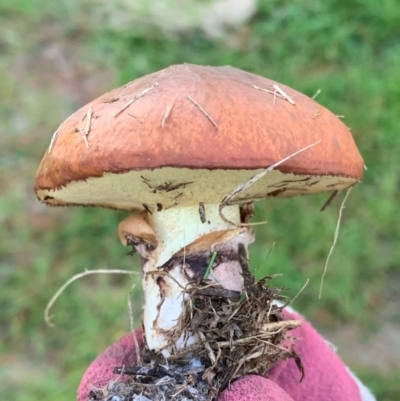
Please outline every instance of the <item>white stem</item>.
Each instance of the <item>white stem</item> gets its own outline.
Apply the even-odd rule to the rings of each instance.
[[[176,206],[172,208],[160,211],[154,211],[153,214],[148,216],[149,224],[153,229],[158,240],[158,245],[153,253],[153,257],[157,260],[158,266],[161,266],[171,258],[171,256],[200,237],[212,232],[237,228],[237,227],[222,220],[219,214],[219,205],[211,205],[209,204],[204,206],[205,212],[205,223],[201,222],[198,205],[182,207]],[[239,207],[237,205],[224,208],[224,212],[229,220],[235,224],[240,225],[240,216]]]
[[[188,303],[188,295],[184,290],[189,285],[192,272],[182,259],[171,257],[183,249],[183,260],[185,260],[185,249],[201,237],[215,232],[232,231],[237,232],[238,228],[231,224],[223,221],[219,216],[219,204],[208,204],[204,207],[205,219],[200,217],[199,206],[174,207],[170,209],[155,212],[148,216],[149,223],[156,235],[158,242],[157,247],[143,265],[143,280],[144,298],[143,321],[145,336],[149,349],[161,352],[167,358],[171,352],[171,339],[176,340],[175,347],[179,348],[197,341],[197,335],[190,333],[182,325]],[[222,263],[219,271],[220,277],[232,277],[236,274],[229,270],[238,270],[237,276],[241,275],[240,265],[236,261],[236,265]],[[238,225],[240,224],[239,206],[229,206],[224,209],[224,213],[228,220]],[[233,283],[226,286],[234,289],[243,290],[242,280],[239,286]],[[247,245],[250,241],[248,236],[242,237],[241,242]]]

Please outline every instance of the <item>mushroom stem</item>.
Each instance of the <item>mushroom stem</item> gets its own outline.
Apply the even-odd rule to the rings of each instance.
[[[180,206],[160,211],[155,211],[147,216],[149,226],[154,232],[159,245],[151,252],[143,256],[143,278],[144,304],[142,320],[146,342],[149,349],[161,353],[166,357],[170,356],[174,350],[181,349],[198,341],[198,334],[190,332],[191,301],[189,292],[205,282],[215,288],[230,290],[239,294],[243,291],[243,273],[240,261],[240,249],[244,249],[247,257],[247,246],[253,239],[253,233],[249,227],[240,227],[240,217],[239,206],[229,206],[223,211],[231,223],[223,221],[220,216],[218,204],[202,204],[194,206]],[[136,247],[140,254],[142,250]]]
[[[216,231],[235,229],[240,225],[240,211],[238,205],[226,207],[223,212],[233,224],[229,224],[222,220],[219,214],[219,204],[206,204],[201,207],[205,219],[204,223],[201,221],[199,204],[192,206],[177,206],[172,208],[159,211],[154,211],[148,218],[149,224],[153,229],[158,240],[158,246],[153,253],[153,257],[157,259],[158,266],[162,265],[170,259],[172,255],[189,245],[200,237]]]

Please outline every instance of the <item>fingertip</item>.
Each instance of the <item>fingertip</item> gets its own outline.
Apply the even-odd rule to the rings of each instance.
[[[234,382],[220,394],[218,401],[290,401],[294,400],[278,385],[274,382],[260,376],[250,375],[242,378]]]
[[[83,376],[77,392],[77,401],[87,401],[91,390],[95,388],[102,388],[108,383],[121,377],[120,375],[112,373],[116,366],[132,366],[136,364],[136,353],[135,339],[133,333],[130,334],[126,335],[110,346],[95,359],[90,365]],[[142,349],[143,339],[141,330],[135,330],[136,340],[140,347]]]

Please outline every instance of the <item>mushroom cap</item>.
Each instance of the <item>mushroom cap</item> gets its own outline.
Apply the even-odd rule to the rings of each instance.
[[[93,205],[132,210],[167,207],[178,203],[219,202],[236,187],[259,172],[312,143],[319,143],[289,159],[237,196],[234,203],[270,197],[284,197],[343,189],[354,184],[362,179],[364,163],[348,128],[334,114],[305,95],[275,81],[228,66],[215,67],[184,64],[176,65],[133,81],[98,98],[71,115],[57,130],[41,163],[35,181],[35,192],[40,200],[50,205]]]

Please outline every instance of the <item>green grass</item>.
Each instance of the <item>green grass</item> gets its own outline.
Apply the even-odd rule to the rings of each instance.
[[[72,400],[83,370],[98,352],[129,330],[127,299],[133,281],[128,277],[87,277],[69,287],[53,308],[55,328],[46,327],[42,313],[50,297],[68,278],[86,268],[122,268],[139,270],[137,259],[125,256],[126,251],[118,241],[117,226],[124,213],[94,209],[47,209],[36,201],[32,189],[35,171],[57,125],[82,104],[82,99],[69,86],[69,72],[78,70],[73,82],[87,81],[100,71],[109,70],[114,78],[96,81],[95,89],[85,90],[96,96],[115,86],[175,63],[187,62],[215,65],[229,64],[277,80],[311,96],[319,89],[318,101],[338,114],[345,115],[344,121],[351,129],[368,166],[363,183],[353,190],[345,208],[339,239],[330,262],[321,301],[317,300],[321,274],[332,242],[341,198],[323,213],[317,212],[327,196],[263,202],[257,205],[256,220],[268,220],[267,226],[256,227],[257,241],[251,247],[252,265],[258,277],[271,273],[282,273],[276,284],[288,287],[287,295],[295,295],[309,277],[310,282],[294,305],[325,330],[353,321],[365,330],[379,330],[380,316],[399,322],[400,315],[380,313],[389,305],[400,302],[398,291],[391,278],[399,276],[400,254],[399,204],[400,190],[400,138],[398,125],[400,116],[400,4],[397,0],[378,1],[260,1],[258,12],[245,27],[225,38],[210,39],[197,26],[183,33],[167,35],[154,23],[112,27],[98,5],[88,1],[55,2],[47,0],[32,1],[4,1],[0,6],[0,119],[1,123],[0,148],[0,279],[3,287],[0,293],[0,394],[4,400]],[[389,377],[378,371],[363,374],[382,400],[400,400],[400,370]],[[137,323],[140,315],[140,289],[138,285],[133,294]],[[59,51],[67,56],[60,61]]]

